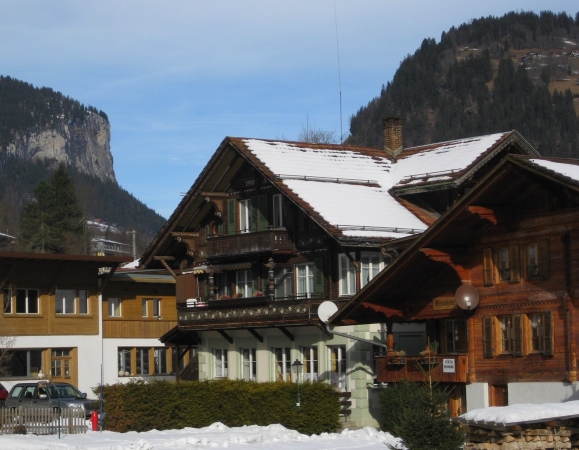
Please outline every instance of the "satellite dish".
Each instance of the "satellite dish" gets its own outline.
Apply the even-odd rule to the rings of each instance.
[[[468,310],[475,309],[479,302],[479,292],[474,286],[470,285],[461,285],[457,290],[455,294],[455,299],[456,303],[461,309]]]
[[[323,301],[318,308],[317,313],[319,320],[326,324],[327,324],[329,319],[338,309],[338,308],[333,302],[329,301]]]

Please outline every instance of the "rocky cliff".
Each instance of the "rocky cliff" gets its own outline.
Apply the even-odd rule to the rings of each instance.
[[[22,159],[34,161],[39,159],[61,161],[67,165],[76,168],[79,172],[92,175],[104,181],[109,180],[116,184],[116,180],[113,167],[113,159],[110,149],[110,125],[106,119],[88,110],[83,121],[62,117],[56,119],[51,126],[30,128],[26,133],[21,132],[16,135],[12,142],[6,145],[7,153]]]

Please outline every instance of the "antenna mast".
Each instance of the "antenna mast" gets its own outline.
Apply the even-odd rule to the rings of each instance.
[[[340,119],[340,145],[343,141],[342,120],[342,99],[341,78],[340,55],[339,49],[338,32],[337,15],[336,8],[336,4],[335,0],[334,1],[335,23],[336,40],[337,54],[338,65],[339,85],[339,97]]]

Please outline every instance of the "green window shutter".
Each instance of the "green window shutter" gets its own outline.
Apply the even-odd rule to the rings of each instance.
[[[257,197],[252,197],[250,200],[250,228],[251,232],[255,232],[257,229]]]
[[[314,265],[315,265],[314,272],[314,293],[316,294],[323,295],[325,291],[324,284],[323,257],[318,257],[320,258],[315,258]]]
[[[553,319],[552,312],[548,312],[543,314],[544,328],[544,333],[543,340],[544,338],[543,346],[544,356],[553,356]]]
[[[235,235],[237,230],[236,225],[236,199],[227,199],[227,235]]]
[[[549,278],[549,240],[544,240],[537,243],[537,247],[538,259],[538,267],[539,275],[541,279],[545,280]]]
[[[513,346],[512,348],[513,352],[513,356],[523,356],[522,339],[523,332],[522,327],[522,316],[519,314],[512,316],[512,334],[513,332],[512,339]]]
[[[268,212],[268,195],[259,195],[257,198],[257,231],[263,231],[269,229]]]
[[[484,316],[482,324],[483,338],[483,357],[488,358],[492,358],[493,356],[493,316]]]
[[[520,252],[518,244],[514,244],[509,246],[509,253],[510,275],[510,283],[516,283],[520,282]]]
[[[217,227],[217,231],[218,235],[223,235],[223,231],[224,225],[223,227],[223,222],[220,222]]]
[[[493,275],[494,267],[492,257],[492,248],[485,248],[483,251],[483,256],[484,286],[492,286],[494,283]]]

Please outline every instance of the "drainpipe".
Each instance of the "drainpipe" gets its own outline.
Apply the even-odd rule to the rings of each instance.
[[[333,334],[351,339],[356,340],[370,344],[385,348],[388,350],[388,345],[380,342],[372,341],[367,339],[361,338],[344,333],[337,332],[333,330],[330,330],[329,325],[325,323],[323,324],[328,334]]]

